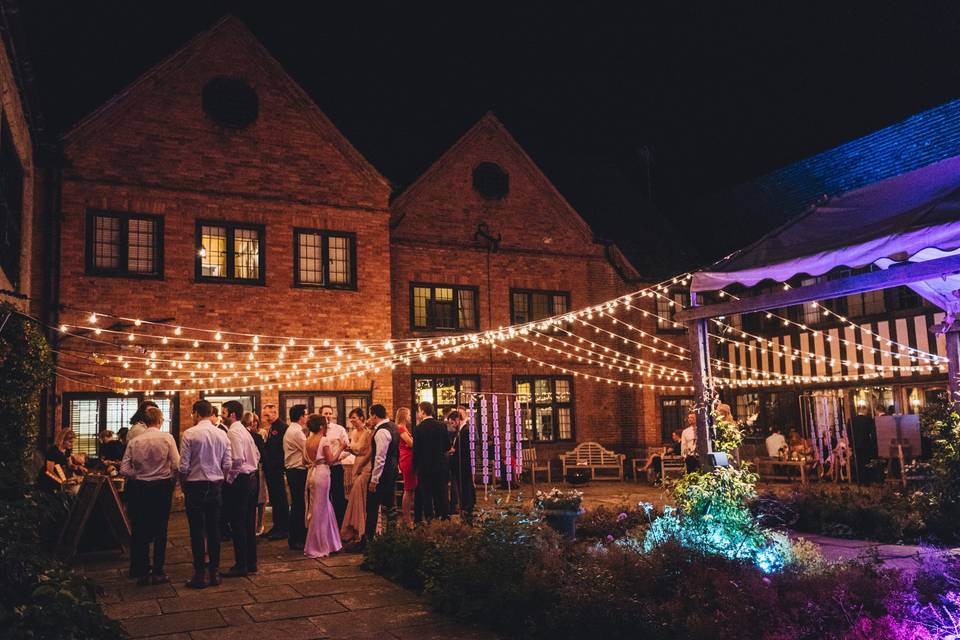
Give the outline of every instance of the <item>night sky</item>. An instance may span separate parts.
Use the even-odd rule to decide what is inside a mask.
[[[954,2],[715,2],[587,2],[437,3],[293,2],[20,0],[31,62],[35,65],[41,110],[51,133],[61,132],[227,12],[241,18],[358,149],[399,189],[412,181],[487,110],[493,110],[555,184],[603,237],[615,239],[644,271],[694,267],[753,240],[780,221],[759,219],[750,229],[730,228],[721,217],[696,205],[704,197],[957,97],[960,80],[960,3]]]

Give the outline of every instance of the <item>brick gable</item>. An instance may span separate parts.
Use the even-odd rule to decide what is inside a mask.
[[[66,137],[67,177],[90,180],[255,196],[261,198],[296,196],[302,202],[382,209],[388,207],[389,183],[349,144],[311,100],[239,21],[227,17],[151,70],[80,123]],[[239,132],[222,128],[203,112],[200,95],[206,82],[217,76],[241,77],[258,93],[260,115],[254,123]]]

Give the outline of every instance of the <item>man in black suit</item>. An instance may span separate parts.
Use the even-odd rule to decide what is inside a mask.
[[[414,432],[413,459],[413,467],[418,476],[418,486],[421,490],[424,516],[429,522],[435,515],[443,520],[449,518],[448,501],[449,463],[448,454],[451,448],[451,439],[446,426],[434,417],[435,408],[431,402],[420,402],[417,406],[417,418],[418,424]]]
[[[463,415],[456,409],[449,412],[446,419],[448,431],[453,428],[455,434],[451,451],[450,462],[452,493],[457,496],[459,501],[457,506],[451,509],[455,514],[458,509],[461,514],[461,522],[472,525],[473,513],[476,502],[476,496],[469,449],[469,425],[463,422]]]
[[[289,508],[286,488],[283,440],[288,425],[280,418],[276,404],[266,404],[263,408],[263,422],[269,425],[269,429],[263,459],[264,474],[266,481],[272,515],[272,528],[262,535],[271,540],[281,540],[287,538],[289,529]]]

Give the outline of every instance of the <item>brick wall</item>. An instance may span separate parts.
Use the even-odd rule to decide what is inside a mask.
[[[389,290],[389,185],[343,141],[313,104],[309,104],[241,25],[230,20],[206,33],[105,106],[68,138],[62,200],[61,302],[67,307],[64,322],[77,322],[76,307],[146,319],[166,319],[173,324],[265,334],[358,339],[382,343],[390,338]],[[89,276],[85,272],[85,226],[90,208],[163,216],[163,279],[153,280]],[[196,219],[257,223],[265,226],[265,285],[198,283],[195,278]],[[293,230],[296,226],[356,233],[358,251],[356,292],[293,287]],[[260,100],[258,121],[241,131],[228,131],[214,124],[201,110],[200,93],[206,79],[221,75],[241,76],[257,91]],[[374,390],[374,400],[392,405],[391,377],[386,372],[320,384],[321,390]],[[189,426],[190,405],[198,394],[180,392],[180,429]],[[84,384],[60,382],[58,392],[92,390],[104,380],[84,377]],[[91,362],[61,357],[74,368],[99,374],[104,370]],[[90,351],[103,348],[72,337],[63,342],[71,349]],[[260,390],[261,403],[277,402],[278,388]],[[384,301],[380,311],[369,306],[369,300]]]

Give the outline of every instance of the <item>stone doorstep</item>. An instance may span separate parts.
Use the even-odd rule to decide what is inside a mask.
[[[192,593],[181,597],[164,599],[160,601],[160,607],[164,614],[176,613],[208,609],[216,609],[253,603],[255,599],[243,590],[221,591],[196,590]]]
[[[136,638],[180,632],[184,632],[226,626],[226,623],[218,611],[214,610],[196,611],[128,619],[121,623],[131,637]]]
[[[316,596],[290,600],[285,600],[268,603],[257,603],[244,606],[244,610],[255,622],[263,622],[288,618],[303,618],[323,614],[327,614],[347,611],[347,609],[330,597],[324,596]]]

